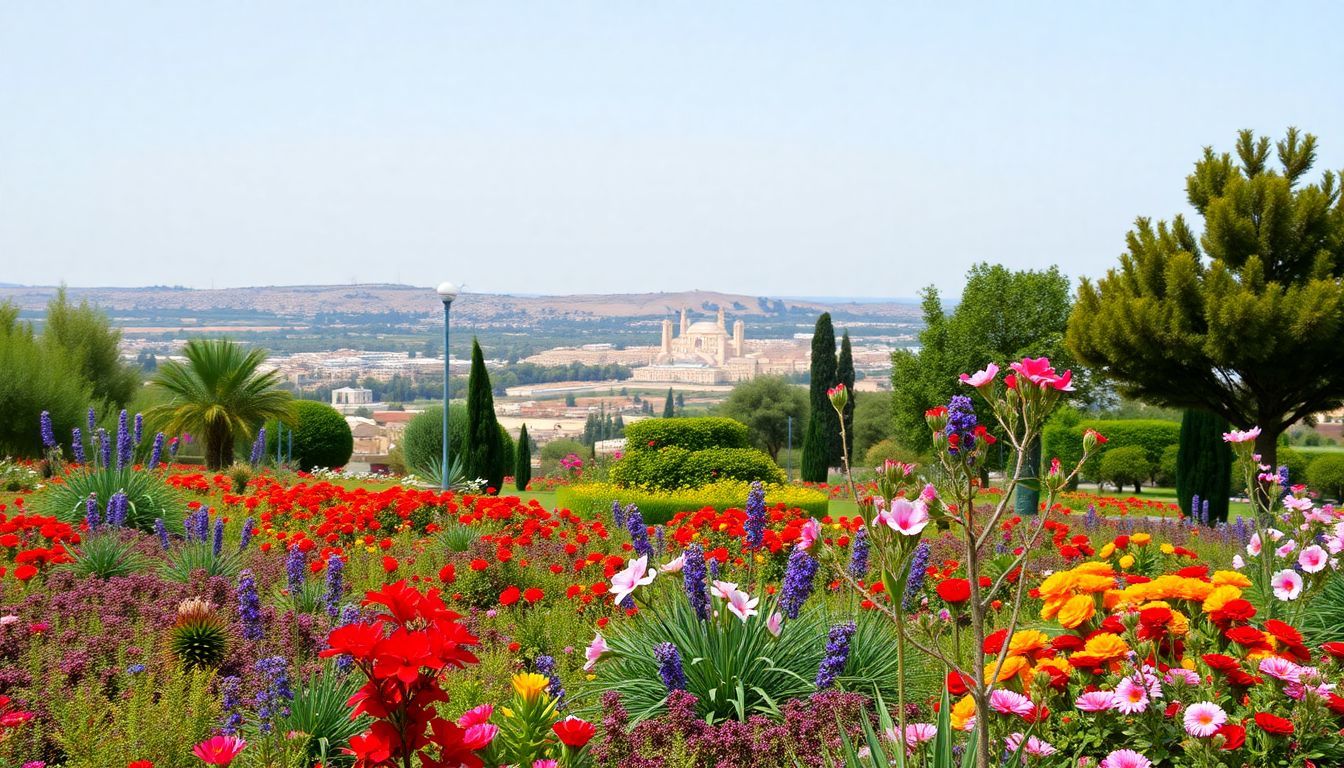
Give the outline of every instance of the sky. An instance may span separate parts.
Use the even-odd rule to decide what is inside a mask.
[[[795,2],[322,2],[49,2],[0,4],[0,282],[84,286],[182,285],[192,287],[387,282],[430,286],[453,279],[472,291],[558,294],[703,289],[773,296],[912,296],[929,283],[956,297],[967,269],[980,260],[1033,269],[1058,264],[1071,278],[1099,275],[1115,264],[1135,216],[1166,218],[1186,210],[1183,180],[1205,145],[1228,151],[1241,127],[1279,138],[1290,124],[1320,136],[1318,170],[1344,168],[1344,99],[1339,98],[1344,3],[1294,3],[1286,13],[1262,2],[999,3]]]

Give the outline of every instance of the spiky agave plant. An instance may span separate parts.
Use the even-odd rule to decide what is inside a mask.
[[[216,667],[223,659],[229,643],[228,624],[211,603],[199,597],[193,597],[179,603],[177,619],[170,633],[170,647],[187,668],[206,667]]]

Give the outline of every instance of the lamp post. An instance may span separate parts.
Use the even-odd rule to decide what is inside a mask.
[[[444,311],[444,358],[443,371],[444,375],[443,394],[442,443],[441,490],[446,491],[448,487],[450,445],[449,428],[450,369],[449,364],[450,356],[449,347],[450,305],[459,293],[459,287],[453,282],[443,282],[437,288],[438,295],[443,303]]]

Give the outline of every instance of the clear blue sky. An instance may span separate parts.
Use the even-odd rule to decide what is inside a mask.
[[[1339,3],[1293,3],[1288,13],[1266,3],[983,3],[795,2],[325,2],[11,2],[0,5],[0,282],[84,285],[180,284],[197,287],[305,283],[466,281],[472,290],[550,293],[712,289],[771,295],[911,295],[931,281],[955,297],[967,266],[982,259],[1027,268],[1059,263],[1070,276],[1097,275],[1114,263],[1135,215],[1169,216],[1184,209],[1183,178],[1206,143],[1227,150],[1242,126],[1278,137],[1291,124],[1321,135],[1321,168],[1344,169],[1343,12]]]

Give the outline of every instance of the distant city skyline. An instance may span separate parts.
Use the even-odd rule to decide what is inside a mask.
[[[529,295],[632,293],[702,289],[771,297],[910,298],[930,283],[955,300],[968,267],[981,260],[1037,270],[1055,264],[1075,282],[1114,266],[1134,217],[1188,214],[1183,181],[1205,145],[1229,152],[1241,127],[1278,139],[1290,124],[1320,136],[1320,155],[1309,180],[1344,167],[1344,103],[1334,96],[1343,5],[1318,1],[1273,9],[1261,3],[1030,4],[924,7],[887,3],[565,4],[561,5],[305,2],[250,5],[118,3],[7,4],[0,16],[0,280],[22,285],[231,287],[389,283],[431,286],[450,278],[478,293]]]

